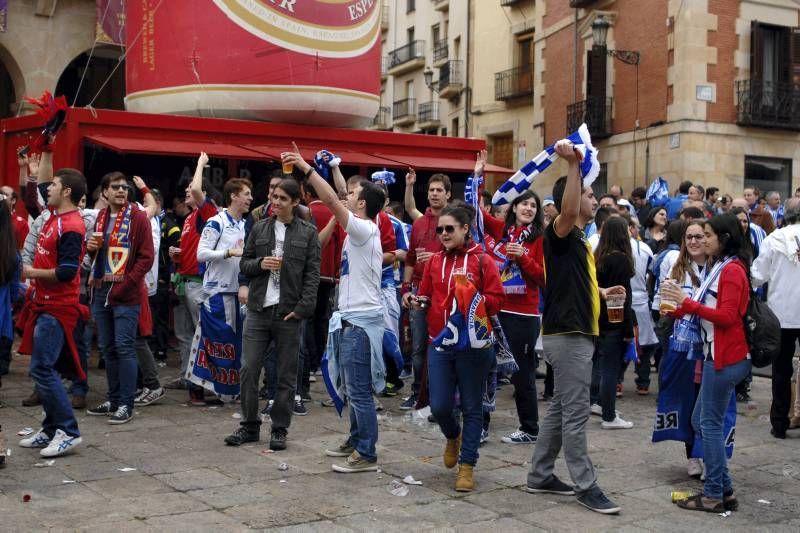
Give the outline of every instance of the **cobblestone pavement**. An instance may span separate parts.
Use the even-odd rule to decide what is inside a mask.
[[[137,410],[132,423],[111,427],[103,417],[78,416],[85,443],[72,455],[56,459],[51,466],[35,466],[43,462],[37,451],[18,448],[16,432],[26,426],[36,430],[41,410],[19,406],[32,389],[24,368],[27,360],[15,359],[11,375],[4,377],[0,397],[7,404],[0,412],[3,433],[12,452],[7,468],[0,470],[0,531],[64,530],[123,531],[229,531],[282,528],[288,531],[477,531],[594,530],[661,531],[740,530],[799,531],[800,521],[800,433],[780,442],[768,435],[769,380],[755,377],[752,406],[741,405],[731,472],[742,508],[729,516],[681,511],[669,501],[672,489],[700,489],[700,483],[687,478],[682,444],[650,442],[655,396],[639,397],[633,393],[632,370],[617,409],[637,426],[629,431],[601,431],[598,416],[589,421],[589,448],[603,488],[623,509],[619,516],[601,516],[581,508],[572,497],[529,495],[523,489],[533,446],[501,444],[500,436],[516,428],[511,386],[504,386],[498,393],[498,410],[493,416],[490,441],[481,448],[474,494],[464,495],[453,492],[454,474],[440,464],[444,440],[436,427],[397,409],[402,396],[381,400],[386,408],[380,418],[379,473],[334,474],[322,450],[343,440],[347,423],[317,401],[324,396],[321,381],[313,385],[309,415],[293,419],[287,451],[266,454],[267,441],[234,448],[225,446],[221,439],[237,426],[238,405],[200,408],[187,406],[184,391],[169,391],[162,403]],[[409,486],[406,497],[390,494],[391,482],[411,474],[423,486]],[[102,372],[91,371],[90,404],[106,389]],[[558,460],[557,475],[569,479],[562,460]],[[162,378],[174,377],[176,369],[164,368]]]

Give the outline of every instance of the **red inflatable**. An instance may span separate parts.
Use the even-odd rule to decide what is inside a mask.
[[[127,109],[136,112],[186,114],[210,117],[255,119],[316,125],[354,127],[364,125],[375,116],[379,105],[380,77],[380,1],[372,0],[128,0],[126,11],[128,54],[126,59]]]

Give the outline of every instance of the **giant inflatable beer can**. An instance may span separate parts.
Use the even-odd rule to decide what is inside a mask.
[[[359,127],[370,121],[378,111],[380,86],[380,2],[376,0],[128,0],[126,4],[126,30],[128,50],[126,61],[126,108],[133,112],[184,114],[207,117],[253,119],[328,126]]]

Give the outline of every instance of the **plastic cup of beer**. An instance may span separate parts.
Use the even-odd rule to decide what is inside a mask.
[[[608,317],[609,323],[621,323],[624,319],[624,313],[625,295],[612,294],[614,295],[607,295],[606,304],[608,312]]]
[[[278,268],[279,270],[282,266],[283,254],[283,248],[279,248],[275,247],[273,251],[273,257],[278,263]]]
[[[676,303],[670,300],[662,298],[660,304],[660,312],[664,314],[670,314],[675,312],[677,308]]]
[[[452,273],[454,280],[457,284],[463,284],[468,281],[466,268],[457,268],[452,271]]]
[[[282,162],[282,170],[283,174],[288,175],[292,175],[294,166],[292,162],[287,162],[283,161],[283,156],[287,153],[283,153],[281,154]]]
[[[92,237],[91,237],[93,242],[97,248],[98,249],[102,248],[103,243],[104,239],[104,236],[102,232],[93,232]]]

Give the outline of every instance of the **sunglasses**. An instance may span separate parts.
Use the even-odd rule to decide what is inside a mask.
[[[700,234],[686,234],[684,238],[688,241],[695,240],[700,241],[704,239],[706,235]]]
[[[446,233],[450,234],[454,233],[455,229],[456,229],[455,226],[451,225],[446,225],[444,226],[437,226],[436,231],[437,234],[440,235],[446,232]]]
[[[114,184],[110,185],[110,188],[115,191],[125,190],[129,189],[128,185],[124,184]]]

